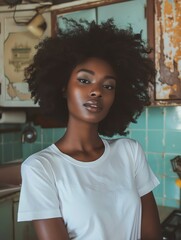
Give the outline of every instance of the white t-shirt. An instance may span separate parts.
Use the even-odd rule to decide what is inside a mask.
[[[44,219],[60,217],[64,219],[70,239],[79,240],[136,240],[140,239],[141,223],[141,206],[140,197],[153,190],[159,183],[159,182],[149,167],[145,158],[145,154],[137,141],[126,138],[115,140],[102,140],[105,146],[105,150],[102,156],[97,160],[90,162],[84,162],[76,160],[60,151],[54,144],[43,150],[30,156],[22,165],[22,184],[18,216],[18,221],[26,221],[38,219]]]

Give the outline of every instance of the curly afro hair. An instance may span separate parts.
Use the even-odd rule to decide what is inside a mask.
[[[155,74],[155,70],[153,62],[148,56],[150,50],[141,37],[141,33],[134,34],[130,25],[127,29],[119,29],[115,24],[113,18],[96,25],[95,21],[89,22],[81,20],[78,22],[72,19],[64,19],[66,23],[66,30],[59,29],[57,36],[44,39],[37,47],[38,51],[34,57],[33,62],[25,71],[25,79],[28,83],[33,98],[36,104],[38,102],[43,113],[60,120],[60,122],[66,126],[68,119],[68,112],[66,100],[63,91],[66,87],[71,73],[76,66],[91,57],[95,57],[100,58],[108,62],[112,67],[117,75],[116,92],[114,102],[106,118],[99,123],[98,133],[104,136],[112,136],[115,134],[126,135],[126,129],[131,122],[136,122],[136,120],[143,110],[145,105],[149,105],[148,85],[154,78]]]

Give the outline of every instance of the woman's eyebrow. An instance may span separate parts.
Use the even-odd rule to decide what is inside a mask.
[[[114,76],[110,75],[106,75],[105,78],[106,79],[112,79],[116,81],[118,79]]]
[[[88,73],[92,75],[95,75],[95,72],[91,70],[87,69],[80,69],[76,72],[78,73],[83,71],[84,72]],[[114,76],[110,75],[107,75],[103,78],[108,79],[112,79],[116,81],[117,78]]]
[[[88,73],[92,75],[95,75],[94,71],[93,71],[86,69],[80,69],[76,72],[78,73],[83,71],[84,72]]]

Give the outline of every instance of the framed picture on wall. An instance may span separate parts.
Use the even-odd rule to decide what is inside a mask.
[[[35,53],[35,47],[38,43],[39,40],[35,37],[29,32],[23,31],[25,32],[10,32],[4,42],[4,75],[6,79],[6,97],[10,99],[16,99],[20,101],[27,101],[31,99],[31,95],[27,88],[27,83],[23,82],[24,76],[24,70],[32,61],[33,57]]]
[[[10,12],[6,13],[2,13],[0,16],[1,30],[1,35],[3,36],[0,40],[0,56],[3,61],[0,65],[0,81],[1,85],[0,106],[7,107],[35,107],[39,105],[35,105],[33,100],[31,98],[31,93],[29,92],[28,85],[24,80],[24,71],[27,66],[31,63],[34,56],[36,52],[35,46],[45,37],[51,35],[51,18],[50,13],[44,13],[43,16],[47,24],[47,27],[42,37],[38,38],[29,31],[26,24],[17,24],[14,18],[14,12]],[[22,11],[17,13],[18,22],[27,22],[35,15],[36,11]]]

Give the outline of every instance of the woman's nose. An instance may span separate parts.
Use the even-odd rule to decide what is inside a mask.
[[[95,90],[95,89],[91,91],[90,94],[91,97],[102,97],[102,94],[100,90],[98,89]]]

